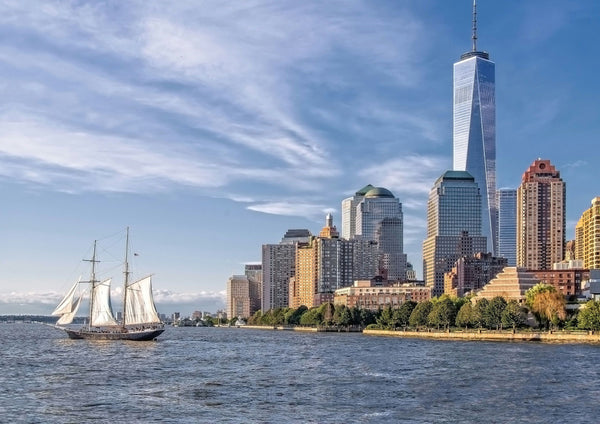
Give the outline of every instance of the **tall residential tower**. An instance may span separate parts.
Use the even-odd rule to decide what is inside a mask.
[[[517,266],[526,268],[530,270],[546,270],[551,269],[554,263],[562,261],[564,257],[565,235],[565,213],[566,197],[565,184],[561,178],[560,174],[548,160],[537,159],[523,175],[522,182],[517,191]]]
[[[490,60],[487,52],[477,50],[476,4],[474,0],[473,7],[473,19],[472,50],[461,55],[460,60],[454,64],[453,87],[453,169],[457,171],[467,171],[473,176],[481,192],[482,235],[486,237],[488,245],[487,251],[495,253],[497,245],[497,210],[496,187],[496,146],[495,63]]]

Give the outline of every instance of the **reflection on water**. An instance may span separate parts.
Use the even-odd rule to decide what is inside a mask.
[[[233,423],[268,422],[358,423],[398,422],[596,422],[600,408],[594,400],[600,396],[599,371],[592,365],[600,361],[600,345],[465,342],[367,337],[350,333],[304,333],[261,331],[240,329],[170,328],[155,342],[70,340],[64,333],[49,326],[8,324],[0,326],[2,370],[0,374],[0,410],[3,422],[151,422],[164,423],[229,422]]]

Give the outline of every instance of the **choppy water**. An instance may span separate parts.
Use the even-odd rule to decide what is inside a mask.
[[[299,333],[236,329],[170,328],[155,342],[97,342],[70,340],[60,331],[39,324],[0,324],[0,421],[34,423],[153,423],[371,423],[420,422],[527,423],[598,422],[600,418],[600,345],[464,342],[385,338],[342,333]]]

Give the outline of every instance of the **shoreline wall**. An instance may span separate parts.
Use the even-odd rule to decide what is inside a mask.
[[[380,336],[431,339],[455,340],[494,341],[526,341],[549,342],[573,342],[600,343],[600,334],[564,333],[559,331],[545,332],[484,332],[462,332],[422,331],[404,331],[382,330],[364,330],[362,334],[374,336]]]

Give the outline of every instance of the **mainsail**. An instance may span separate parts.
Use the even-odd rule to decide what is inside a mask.
[[[71,312],[65,313],[59,319],[56,324],[59,325],[66,325],[71,324],[79,308],[83,295],[81,295],[78,299]]]
[[[70,313],[74,310],[74,302],[75,292],[79,284],[78,280],[72,287],[59,304],[51,314],[53,316],[59,316]]]
[[[148,276],[127,286],[125,322],[126,325],[157,323],[161,322],[155,307],[152,294],[151,276]]]
[[[93,286],[93,305],[92,305],[90,322],[91,326],[113,326],[118,325],[113,315],[110,298],[110,287],[111,279],[107,279]]]

